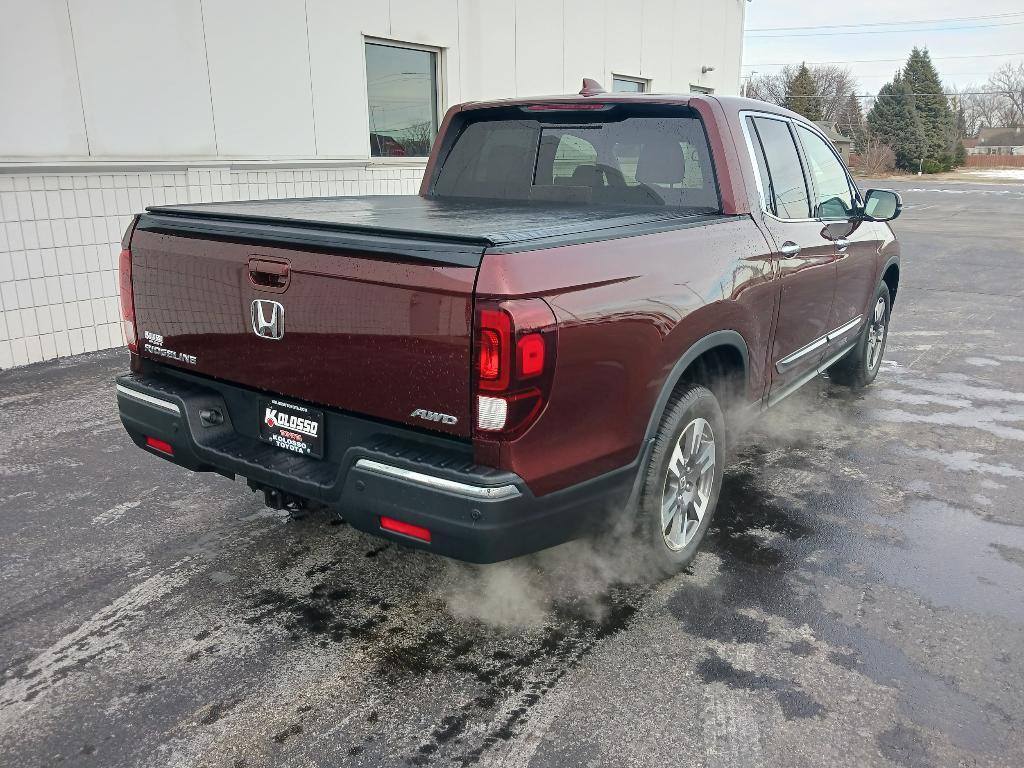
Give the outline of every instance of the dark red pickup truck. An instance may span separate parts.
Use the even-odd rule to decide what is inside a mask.
[[[768,104],[731,97],[610,94],[588,86],[580,95],[464,104],[448,110],[417,195],[235,202],[153,207],[136,217],[124,238],[121,265],[122,307],[131,344],[131,372],[116,381],[122,423],[139,447],[191,470],[243,476],[273,507],[334,507],[356,528],[452,557],[481,563],[503,560],[602,529],[609,520],[629,520],[654,565],[669,572],[690,560],[710,523],[722,483],[727,426],[782,399],[823,370],[851,385],[867,385],[878,372],[899,276],[898,245],[887,223],[902,209],[896,193],[873,189],[862,195],[823,134],[799,116]]]

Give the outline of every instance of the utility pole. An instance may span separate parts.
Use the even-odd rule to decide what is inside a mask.
[[[743,96],[745,97],[749,96],[750,84],[753,78],[757,74],[757,70],[752,70],[748,75],[745,82],[743,89]]]

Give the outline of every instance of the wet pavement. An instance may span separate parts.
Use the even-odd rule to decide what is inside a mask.
[[[125,366],[124,352],[102,353],[0,373],[0,542],[0,665],[0,765],[16,766],[506,765],[511,766],[738,765],[1014,766],[1024,764],[1024,211],[1024,186],[935,183],[899,182],[909,208],[895,225],[904,245],[904,270],[883,369],[872,388],[857,394],[818,380],[759,420],[735,449],[714,527],[689,572],[654,586],[634,582],[635,564],[612,546],[574,543],[525,559],[483,568],[454,564],[368,537],[325,515],[294,521],[264,508],[241,482],[188,474],[134,448],[117,422],[111,378]]]

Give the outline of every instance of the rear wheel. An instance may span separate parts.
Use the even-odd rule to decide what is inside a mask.
[[[637,536],[653,568],[659,575],[670,575],[684,568],[693,558],[710,525],[717,504],[722,482],[725,454],[725,426],[722,411],[713,393],[703,386],[692,385],[673,396],[666,409],[646,469],[640,504]]]
[[[882,361],[889,326],[891,296],[887,285],[883,282],[877,290],[870,316],[861,333],[856,344],[851,351],[828,370],[829,376],[835,382],[855,388],[861,388],[870,384],[876,377]]]

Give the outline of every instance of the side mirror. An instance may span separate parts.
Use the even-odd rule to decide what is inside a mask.
[[[896,219],[902,212],[902,199],[898,193],[891,190],[869,189],[865,195],[863,210],[863,218],[870,221],[887,222]]]

